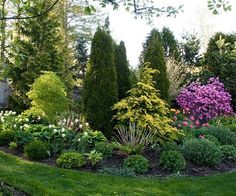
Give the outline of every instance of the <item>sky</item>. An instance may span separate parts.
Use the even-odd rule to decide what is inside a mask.
[[[207,0],[199,0],[195,1],[191,0],[159,0],[158,2],[166,6],[171,5],[175,5],[177,6],[183,4],[183,13],[179,13],[176,17],[154,17],[152,25],[148,24],[144,19],[135,19],[133,15],[121,8],[117,11],[112,11],[112,9],[107,9],[107,13],[110,18],[110,24],[111,34],[114,39],[118,43],[122,40],[126,45],[127,55],[129,62],[132,67],[136,67],[138,64],[138,58],[142,50],[142,45],[151,29],[156,28],[160,30],[164,27],[169,27],[170,30],[174,32],[175,37],[179,40],[181,40],[181,35],[187,32],[192,33],[197,33],[197,35],[201,41],[202,50],[206,49],[207,43],[209,39],[214,33],[219,31],[227,33],[236,32],[236,0],[229,0],[232,6],[232,11],[215,16],[211,14],[207,7]]]

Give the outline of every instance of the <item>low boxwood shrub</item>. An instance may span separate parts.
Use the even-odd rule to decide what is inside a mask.
[[[223,159],[226,160],[234,162],[236,162],[236,148],[234,146],[230,145],[223,145],[222,147],[221,145],[221,150],[223,154]]]
[[[161,153],[160,164],[164,169],[170,171],[175,172],[183,170],[186,168],[186,162],[182,154],[178,151],[172,150],[168,150],[170,151],[165,151]]]
[[[141,174],[147,172],[149,168],[150,164],[149,166],[149,161],[144,157],[140,155],[132,155],[130,156],[124,160],[124,167],[130,168],[134,170],[134,172]]]
[[[213,167],[221,163],[222,153],[219,147],[212,142],[206,139],[194,139],[186,141],[183,145],[182,150],[185,158],[190,161],[199,166],[204,166],[204,165]]]
[[[108,174],[118,176],[133,177],[136,175],[133,169],[131,168],[124,167],[124,168],[107,167],[106,167],[103,168],[97,171],[100,173],[104,174]]]
[[[0,145],[4,145],[8,144],[13,140],[15,135],[15,131],[13,130],[8,129],[0,131]]]
[[[58,165],[64,168],[79,168],[86,164],[85,157],[83,155],[77,152],[66,152],[62,154],[58,157],[58,158],[56,162],[57,162]]]
[[[24,153],[29,159],[34,160],[40,160],[48,158],[50,152],[49,147],[50,146],[46,143],[39,140],[33,140],[33,141],[29,143],[24,146]]]
[[[112,155],[113,149],[113,145],[112,145],[107,142],[98,142],[100,143],[96,143],[95,146],[95,150],[100,153],[102,153],[102,154],[104,158],[111,157]]]

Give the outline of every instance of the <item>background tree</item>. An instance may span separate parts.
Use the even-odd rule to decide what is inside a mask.
[[[168,102],[169,102],[169,81],[167,75],[167,70],[166,65],[164,59],[164,55],[160,34],[156,29],[153,29],[147,39],[145,45],[144,43],[143,58],[144,62],[148,62],[150,63],[152,68],[155,69],[159,70],[160,73],[155,75],[154,77],[155,87],[157,90],[160,90],[160,97]]]
[[[7,77],[11,79],[11,83],[13,91],[12,99],[12,103],[23,106],[23,108],[28,107],[29,101],[25,94],[30,90],[30,86],[34,81],[41,73],[41,71],[54,71],[62,78],[65,83],[69,88],[69,76],[66,71],[64,61],[62,50],[60,50],[61,46],[60,37],[59,27],[59,23],[56,16],[52,15],[45,14],[39,17],[31,19],[19,21],[18,25],[17,25],[20,36],[16,36],[13,42],[11,49],[11,62],[7,68]],[[27,10],[27,14],[30,16],[36,14],[41,10],[48,7],[49,2],[44,1],[44,2],[34,0],[30,2],[32,3],[34,9]]]
[[[101,130],[107,137],[111,136],[113,127],[111,122],[112,118],[112,114],[111,107],[116,103],[118,99],[118,95],[117,78],[116,69],[114,61],[114,54],[113,41],[110,35],[103,30],[99,29],[96,32],[92,41],[91,54],[90,61],[90,65],[87,69],[82,100],[83,106],[83,111],[86,119],[94,129]]]
[[[170,58],[174,57],[173,58],[177,61],[180,61],[180,54],[177,41],[175,38],[173,33],[169,28],[165,27],[162,30],[161,34],[163,49],[164,47],[164,56]]]
[[[115,43],[115,63],[117,75],[118,91],[118,96],[119,100],[124,98],[125,97],[128,90],[130,90],[131,86],[130,76],[130,72],[128,66],[128,60],[127,60],[125,44],[122,40],[119,45],[116,45]]]

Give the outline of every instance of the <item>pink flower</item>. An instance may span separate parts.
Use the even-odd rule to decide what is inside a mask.
[[[204,139],[205,137],[205,135],[201,135],[200,134],[199,139]]]
[[[190,125],[189,128],[192,129],[193,127],[193,125]]]
[[[188,122],[187,121],[183,121],[182,125],[183,123],[183,126],[188,126]]]
[[[196,120],[195,119],[194,116],[191,116],[190,119],[192,121]]]
[[[196,127],[197,126],[200,124],[198,120],[195,122]]]
[[[181,128],[181,124],[176,125],[180,128]]]
[[[211,126],[207,123],[205,123],[205,126],[207,127]]]

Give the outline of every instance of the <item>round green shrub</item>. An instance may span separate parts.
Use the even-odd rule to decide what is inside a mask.
[[[66,152],[64,153],[58,157],[57,162],[58,165],[64,168],[78,168],[82,167],[86,163],[85,159],[83,155],[77,152]]]
[[[175,172],[183,170],[186,168],[186,162],[182,154],[178,151],[170,150],[171,151],[166,151],[162,152],[160,160],[160,165],[164,167],[163,168],[169,171]]]
[[[161,151],[164,151],[177,150],[177,148],[178,148],[176,143],[172,141],[168,141],[164,142],[161,146]]]
[[[221,148],[217,146],[212,142],[206,139],[194,139],[186,141],[183,145],[183,148],[182,148],[185,158],[190,161],[197,165],[202,166],[206,165],[207,166],[215,166],[221,163],[222,153],[220,149]]]
[[[142,174],[143,173],[147,172],[149,168],[150,164],[149,166],[149,161],[144,157],[140,155],[132,155],[130,156],[124,160],[124,167],[130,168],[134,170],[134,172]]]
[[[34,160],[40,160],[48,158],[50,150],[48,149],[50,149],[48,144],[39,140],[33,140],[32,142],[28,143],[24,146],[24,153],[29,159]]]
[[[209,134],[217,138],[221,145],[231,145],[236,146],[236,134],[229,130],[231,129],[224,127],[217,127],[211,126],[206,129],[207,134]]]
[[[0,131],[0,145],[4,145],[9,144],[9,142],[13,140],[15,135],[15,131],[11,130],[7,130],[9,129]]]
[[[236,122],[235,124],[229,125],[228,124],[228,128],[233,132],[236,133]]]
[[[108,158],[106,157],[111,157],[112,155],[113,150],[113,146],[110,144],[106,142],[98,142],[100,143],[96,143],[95,146],[95,150],[100,153],[102,153],[103,157]]]
[[[223,145],[222,147],[221,145],[221,150],[223,154],[223,159],[225,160],[227,160],[231,161],[236,162],[236,148],[234,146],[230,145]]]
[[[205,139],[207,139],[212,142],[216,145],[219,146],[220,144],[217,138],[211,135],[205,135]]]

